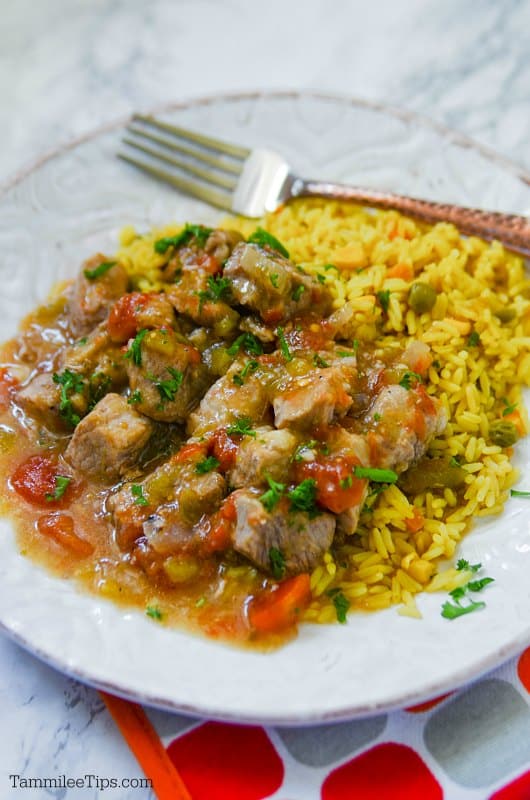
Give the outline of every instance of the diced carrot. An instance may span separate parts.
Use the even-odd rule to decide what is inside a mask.
[[[399,263],[391,268],[387,270],[386,278],[399,278],[405,281],[410,281],[414,278],[414,273],[411,265],[404,263]]]
[[[73,518],[66,514],[58,513],[41,516],[37,522],[37,528],[39,533],[52,539],[78,557],[83,558],[93,553],[94,549],[92,544],[75,533]]]
[[[149,293],[132,292],[124,295],[118,299],[111,309],[107,325],[109,336],[114,342],[123,343],[135,336],[138,330],[136,315],[138,309],[144,307],[149,301]]]
[[[521,437],[525,436],[527,432],[526,429],[525,424],[519,411],[516,409],[503,417],[503,421],[504,420],[511,422],[514,424],[518,432]]]
[[[275,590],[265,592],[254,599],[249,608],[249,620],[256,633],[270,633],[282,630],[295,624],[299,618],[301,612],[309,603],[311,599],[310,578],[309,574],[303,573],[281,582]]]
[[[423,528],[425,520],[423,515],[420,509],[414,506],[413,511],[413,516],[408,518],[404,520],[406,528],[411,532],[416,533]]]

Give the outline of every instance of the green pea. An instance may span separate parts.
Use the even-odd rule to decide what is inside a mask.
[[[494,315],[499,319],[501,323],[508,323],[512,321],[516,318],[517,314],[515,310],[512,306],[506,306],[501,308],[494,312]]]
[[[497,420],[492,423],[489,428],[489,439],[494,444],[504,448],[512,446],[518,440],[519,436],[516,426],[512,422],[505,420]]]
[[[437,297],[437,292],[431,285],[421,282],[417,282],[411,285],[409,292],[408,301],[411,309],[418,314],[422,314],[431,310],[435,305]]]

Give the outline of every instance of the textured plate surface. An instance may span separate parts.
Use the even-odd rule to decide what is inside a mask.
[[[497,582],[488,591],[487,610],[449,623],[440,617],[441,595],[419,597],[423,621],[399,617],[394,608],[375,614],[352,614],[345,626],[303,626],[296,641],[269,655],[241,651],[154,624],[138,612],[121,609],[99,598],[81,593],[72,582],[58,580],[18,554],[10,522],[0,519],[0,626],[38,656],[79,679],[141,701],[170,709],[225,719],[296,724],[353,717],[419,701],[453,687],[486,671],[530,642],[530,503],[511,499],[503,516],[480,522],[464,542],[459,555],[482,562]],[[480,149],[470,141],[409,114],[343,98],[287,93],[213,98],[163,110],[167,120],[247,145],[260,145],[280,150],[300,174],[396,190],[425,197],[516,212],[530,210],[530,178],[512,164]],[[0,339],[13,335],[21,316],[42,300],[55,280],[74,275],[81,261],[95,251],[113,252],[119,227],[131,223],[142,229],[171,220],[215,222],[218,213],[144,177],[114,157],[121,130],[117,127],[98,133],[48,158],[10,184],[0,198]],[[517,447],[517,465],[529,475],[530,447],[527,441]]]

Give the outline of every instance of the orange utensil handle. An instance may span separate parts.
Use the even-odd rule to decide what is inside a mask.
[[[480,237],[490,241],[498,240],[512,250],[526,257],[530,257],[530,218],[520,215],[489,211],[449,204],[440,203],[409,197],[398,194],[326,182],[307,180],[295,180],[291,192],[293,196],[317,196],[351,201],[384,209],[395,209],[406,214],[432,223],[445,221],[453,224],[463,233]]]

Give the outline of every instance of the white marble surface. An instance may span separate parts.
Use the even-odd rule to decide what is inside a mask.
[[[530,2],[526,0],[407,0],[374,0],[369,4],[355,0],[306,0],[303,5],[285,0],[152,0],[148,3],[141,0],[0,0],[0,182],[60,143],[129,112],[192,96],[257,88],[313,88],[349,94],[407,107],[476,138],[530,169]],[[69,775],[136,776],[140,771],[95,693],[64,678],[0,638],[0,728],[3,744],[0,756],[0,798],[33,797],[80,798],[113,797],[128,800],[149,798],[147,790],[11,790],[9,773],[37,776]]]

